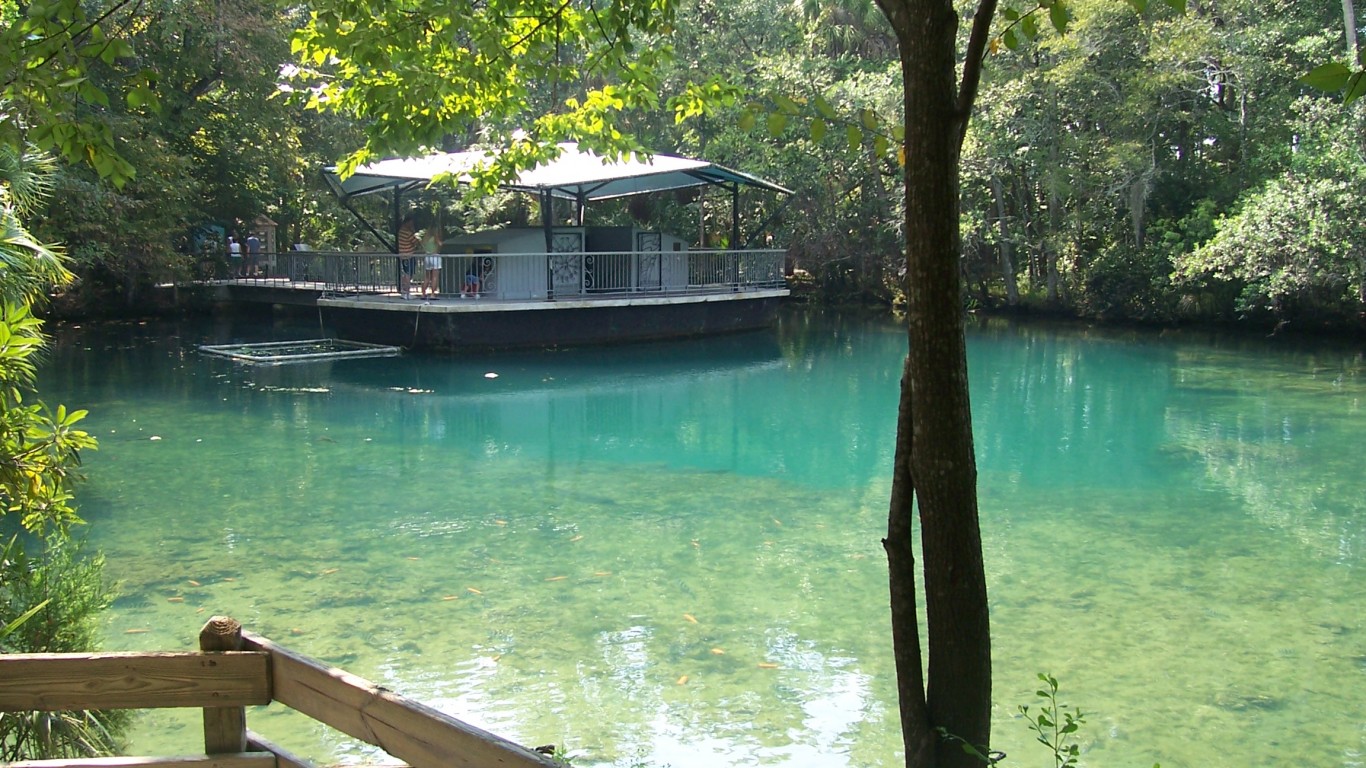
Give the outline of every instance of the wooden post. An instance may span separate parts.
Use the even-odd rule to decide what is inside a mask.
[[[241,753],[247,751],[247,733],[245,721],[245,707],[207,707],[203,709],[205,754]],[[199,638],[201,651],[242,651],[242,628],[239,622],[229,617],[215,616],[203,626]]]

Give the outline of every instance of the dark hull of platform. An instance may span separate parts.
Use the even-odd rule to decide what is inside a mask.
[[[318,302],[325,326],[339,338],[372,343],[401,345],[406,348],[441,350],[474,349],[543,348],[618,343],[730,333],[771,326],[785,290],[755,295],[741,294],[644,299],[511,303],[465,299],[426,303],[419,301],[372,301],[352,299],[323,299]]]

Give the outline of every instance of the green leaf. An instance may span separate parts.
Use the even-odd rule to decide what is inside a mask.
[[[92,165],[99,175],[103,178],[108,178],[113,175],[115,168],[114,164],[110,157],[106,154],[94,154],[90,159]]]
[[[754,111],[747,109],[741,113],[739,120],[739,128],[743,131],[747,132],[752,130],[755,126],[757,122],[757,116]]]
[[[770,136],[776,137],[780,136],[786,127],[788,118],[785,114],[775,112],[770,114],[767,119],[767,128]]]
[[[1033,39],[1037,37],[1038,31],[1038,25],[1037,16],[1031,14],[1023,19],[1020,26],[1021,33],[1028,39]]]
[[[889,142],[885,136],[878,134],[874,139],[874,146],[873,148],[874,154],[880,157],[887,153],[889,146]]]
[[[820,142],[828,132],[828,124],[823,120],[818,118],[813,120],[810,125],[810,139],[815,142]]]
[[[1346,88],[1346,92],[1344,95],[1344,106],[1348,105],[1366,93],[1366,77],[1363,76],[1363,72],[1356,72],[1351,78]]]
[[[101,89],[88,80],[81,82],[77,89],[79,96],[86,101],[107,108],[109,105],[109,100],[107,94]]]
[[[1318,67],[1298,79],[1300,83],[1323,91],[1334,92],[1341,90],[1346,87],[1352,74],[1351,70],[1344,64],[1337,62],[1332,62]]]
[[[833,106],[823,97],[817,96],[813,102],[814,107],[821,116],[827,120],[833,120],[837,118],[837,113]]]
[[[1187,5],[1186,0],[1165,0],[1166,4],[1171,8],[1179,13],[1184,15],[1187,10]]]
[[[859,111],[859,115],[860,121],[864,129],[870,132],[876,131],[878,126],[878,119],[876,114],[871,110],[866,108]]]
[[[1128,3],[1138,15],[1146,12],[1147,6],[1147,0],[1127,0]]]
[[[39,612],[51,602],[51,598],[41,602],[3,627],[0,627],[0,640],[12,633],[20,626]]]
[[[846,128],[846,135],[849,147],[851,151],[856,151],[861,147],[863,135],[862,131],[856,125],[848,125]]]
[[[1002,14],[1005,19],[1012,22],[1017,21],[1020,17],[1020,13],[1013,8],[1008,7],[1003,10]]]
[[[1002,42],[1008,50],[1014,51],[1018,49],[1019,45],[1018,39],[1013,29],[1007,29],[1002,36]]]
[[[1057,0],[1049,10],[1050,16],[1050,20],[1055,30],[1060,34],[1066,34],[1066,29],[1071,17],[1066,5],[1062,0]]]
[[[787,115],[795,115],[799,113],[800,109],[798,105],[792,99],[781,94],[774,95],[774,101],[780,111]]]

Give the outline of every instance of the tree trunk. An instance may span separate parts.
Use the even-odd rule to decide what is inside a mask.
[[[1353,0],[1342,0],[1344,21],[1346,36],[1348,63],[1354,69],[1358,63],[1358,49],[1357,28]]]
[[[1050,145],[1049,152],[1050,167],[1047,190],[1048,210],[1048,230],[1042,241],[1044,251],[1046,271],[1046,301],[1050,304],[1056,304],[1059,300],[1059,288],[1060,278],[1056,242],[1061,226],[1061,200],[1058,191],[1058,184],[1054,175],[1059,167],[1059,151],[1054,136],[1054,143]]]
[[[1005,285],[1008,306],[1013,307],[1017,306],[1019,302],[1019,294],[1011,250],[1011,244],[1006,222],[1005,209],[1004,190],[998,174],[992,173],[991,178],[991,186],[995,202],[999,239],[999,265]]]
[[[899,41],[905,96],[906,179],[905,196],[909,351],[902,386],[887,540],[894,644],[903,735],[908,767],[980,768],[980,762],[953,740],[939,737],[939,729],[984,750],[989,743],[991,688],[988,608],[977,513],[976,474],[968,391],[959,247],[959,151],[976,84],[994,1],[982,0],[969,45],[962,87],[955,83],[957,16],[949,0],[877,0]],[[911,553],[912,514],[919,508],[928,635],[926,668],[922,660],[915,605],[915,568]]]

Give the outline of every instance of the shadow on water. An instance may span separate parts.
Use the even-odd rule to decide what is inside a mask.
[[[492,398],[547,392],[590,391],[631,385],[638,381],[685,380],[754,372],[781,365],[782,357],[776,334],[771,330],[708,338],[594,348],[569,348],[557,350],[512,351],[496,354],[457,354],[409,353],[399,357],[332,363],[328,377],[338,386],[356,387],[377,392],[405,392],[428,391],[441,395]],[[310,372],[291,372],[283,365],[277,374],[285,382],[297,376],[308,377]]]

